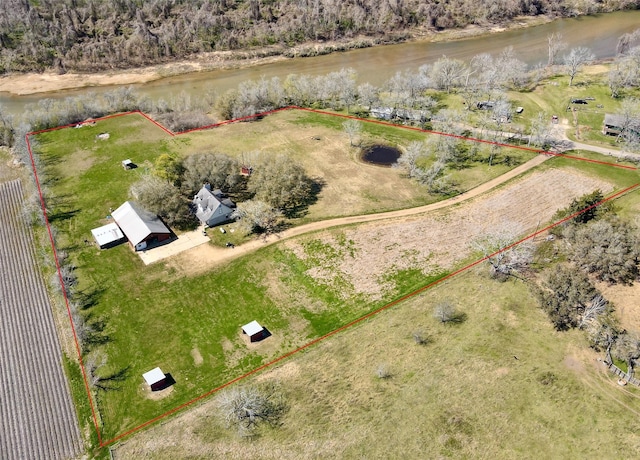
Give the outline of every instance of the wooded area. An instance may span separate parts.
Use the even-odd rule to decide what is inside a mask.
[[[494,24],[524,15],[570,16],[639,7],[639,0],[401,0],[192,0],[2,0],[0,11],[0,74],[13,71],[41,71],[47,69],[82,71],[132,67],[180,59],[202,52],[245,49],[275,45],[290,46],[309,41],[354,40],[364,37],[389,41],[405,39],[413,29],[436,30],[463,27],[470,24],[485,25]]]

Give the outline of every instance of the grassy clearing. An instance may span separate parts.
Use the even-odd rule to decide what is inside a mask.
[[[535,117],[538,112],[543,112],[550,116],[556,114],[561,120],[565,119],[571,129],[567,129],[567,135],[573,140],[586,142],[609,147],[616,147],[615,139],[611,136],[607,136],[601,133],[605,113],[614,113],[620,109],[622,98],[612,99],[607,81],[608,75],[608,68],[601,66],[593,66],[598,72],[581,72],[576,78],[572,87],[568,87],[568,77],[563,75],[547,79],[542,82],[531,92],[510,92],[509,96],[514,105],[518,105],[525,108],[523,115],[527,118]],[[640,91],[630,89],[622,93],[626,97],[639,97]],[[580,99],[595,98],[584,105],[569,103],[574,98]],[[573,112],[567,108],[577,109]]]
[[[150,458],[208,458],[222,455],[226,458],[301,459],[324,458],[616,458],[636,449],[639,443],[637,414],[640,409],[639,391],[619,388],[602,370],[594,354],[584,350],[586,345],[580,333],[556,333],[522,282],[499,283],[488,279],[483,269],[456,278],[390,310],[291,359],[275,369],[252,379],[278,381],[285,391],[290,408],[278,430],[264,429],[256,440],[243,440],[218,422],[214,400],[123,443],[116,452],[123,457]],[[434,304],[449,299],[467,316],[461,324],[439,324],[432,314]],[[419,329],[430,339],[428,345],[416,345],[412,334]],[[381,380],[374,375],[380,364],[386,364],[392,376]]]

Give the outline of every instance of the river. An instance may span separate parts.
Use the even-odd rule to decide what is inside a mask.
[[[138,92],[155,100],[162,98],[166,100],[184,91],[195,96],[207,91],[224,92],[237,86],[242,80],[277,77],[284,78],[290,74],[302,74],[319,75],[349,67],[357,71],[359,82],[367,81],[378,86],[399,71],[416,69],[422,65],[432,62],[444,55],[468,61],[473,56],[482,53],[498,54],[507,46],[512,46],[521,60],[530,65],[547,62],[547,35],[556,32],[561,33],[568,47],[584,46],[590,48],[598,59],[609,59],[615,56],[618,37],[640,27],[640,11],[624,11],[593,16],[557,20],[546,24],[457,40],[438,42],[420,41],[361,49],[315,57],[291,59],[244,68],[191,73],[157,80],[149,83],[132,85]],[[114,87],[93,87],[21,96],[0,92],[0,104],[7,112],[15,114],[22,112],[25,104],[36,102],[41,99],[73,96],[92,91],[96,93],[107,91]]]

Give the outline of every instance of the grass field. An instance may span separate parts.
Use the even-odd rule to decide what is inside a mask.
[[[45,172],[51,222],[59,231],[59,249],[68,251],[77,267],[80,281],[78,291],[89,300],[86,316],[103,324],[107,362],[100,375],[118,375],[122,378],[111,382],[118,390],[96,392],[103,428],[103,439],[109,439],[315,338],[326,333],[447,272],[450,268],[435,265],[429,273],[409,267],[391,267],[386,274],[385,287],[375,299],[356,290],[352,282],[338,276],[323,284],[308,273],[316,267],[331,268],[331,256],[348,257],[351,241],[337,236],[338,246],[325,247],[311,239],[304,251],[312,257],[300,258],[284,246],[271,246],[204,275],[188,277],[163,264],[144,267],[138,257],[125,245],[104,252],[83,241],[90,238],[90,229],[104,223],[107,213],[127,199],[129,187],[158,155],[169,151],[184,155],[208,149],[236,155],[263,146],[268,153],[285,153],[301,161],[311,173],[326,180],[319,202],[309,210],[308,219],[413,206],[435,199],[392,169],[363,166],[354,159],[340,125],[334,126],[320,115],[285,112],[254,123],[232,125],[173,139],[137,115],[101,121],[97,126],[51,132],[38,136]],[[159,365],[179,382],[159,400],[144,390],[141,374]],[[246,344],[239,333],[240,326],[256,318],[275,334],[258,346]],[[376,126],[366,135],[399,144],[410,141],[423,134]],[[460,180],[461,187],[470,188],[474,182],[487,180],[470,166],[468,180]],[[120,161],[129,157],[141,167],[131,171],[122,170]],[[614,174],[611,183],[626,183],[635,172]],[[596,166],[571,164],[577,168],[598,175]],[[96,133],[107,131],[112,135],[108,141],[95,140]],[[490,172],[497,175],[505,170],[495,165]],[[569,160],[554,159],[557,165]],[[522,161],[532,154],[523,153]]]
[[[197,408],[123,442],[116,448],[116,458],[170,459],[241,458],[279,459],[442,458],[620,458],[640,448],[640,392],[618,386],[606,372],[579,332],[557,333],[521,281],[501,283],[488,279],[484,267],[451,280],[321,344],[246,383],[252,385],[267,381],[277,382],[290,405],[279,429],[263,428],[256,439],[242,439],[218,421],[215,401],[209,400]],[[433,305],[444,299],[450,299],[467,318],[462,324],[442,325],[432,317]],[[374,373],[380,364],[388,365],[392,377],[379,380]],[[431,340],[427,345],[416,345],[412,335],[418,329]]]

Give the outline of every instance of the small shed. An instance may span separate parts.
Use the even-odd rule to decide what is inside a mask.
[[[126,159],[121,162],[123,168],[126,170],[134,169],[136,166],[132,161],[131,159]]]
[[[106,225],[90,230],[93,236],[100,249],[105,249],[113,247],[124,242],[126,239],[121,230],[115,222],[113,222]]]
[[[244,334],[248,336],[251,342],[255,342],[259,341],[263,339],[265,335],[265,329],[255,320],[241,327]]]
[[[143,378],[148,385],[150,386],[152,391],[158,391],[164,389],[167,385],[166,386],[167,381],[165,375],[159,367],[157,367],[143,374]]]

